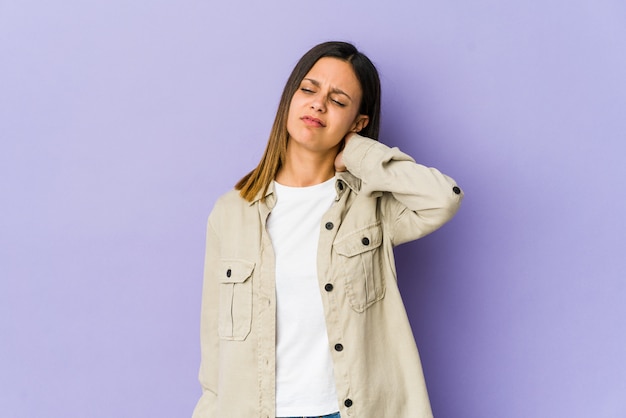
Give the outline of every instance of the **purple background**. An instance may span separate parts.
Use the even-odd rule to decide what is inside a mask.
[[[13,418],[50,417],[189,417],[199,394],[199,312],[205,221],[214,201],[259,160],[284,83],[296,60],[312,45],[330,39],[351,40],[374,60],[381,72],[384,92],[382,142],[402,148],[424,164],[436,166],[456,179],[467,195],[458,217],[434,235],[397,249],[401,286],[419,346],[435,415],[439,418],[626,417],[626,184],[626,4],[617,0],[501,2],[485,0],[457,1],[272,1],[110,0],[50,2],[23,0],[0,3],[0,416]]]

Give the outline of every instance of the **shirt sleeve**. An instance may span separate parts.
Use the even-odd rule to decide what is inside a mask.
[[[217,329],[218,307],[218,284],[212,271],[217,262],[219,251],[219,243],[218,236],[212,225],[212,221],[215,214],[214,210],[209,219],[207,228],[205,258],[200,327],[201,359],[199,378],[202,390],[202,394],[194,410],[192,418],[217,418],[217,381],[218,375],[217,364],[219,345],[219,341]]]
[[[463,198],[463,192],[453,179],[434,168],[430,168],[416,163],[412,158],[395,147],[391,148],[377,141],[355,134],[349,138],[344,150],[343,161],[350,173],[361,180],[361,189],[359,193],[370,196],[382,192],[382,208],[383,220],[391,237],[392,243],[396,245],[419,238],[436,230],[452,218],[457,211]]]

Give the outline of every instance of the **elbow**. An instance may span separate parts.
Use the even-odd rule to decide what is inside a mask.
[[[444,198],[443,196],[441,208],[442,216],[444,219],[443,223],[447,222],[456,214],[459,209],[464,196],[464,192],[456,183],[452,183],[452,185],[449,189]]]
[[[455,183],[451,183],[448,187],[442,188],[442,192],[436,201],[432,202],[432,209],[421,211],[418,215],[430,225],[431,232],[442,226],[452,219],[458,211],[464,196],[463,190]]]

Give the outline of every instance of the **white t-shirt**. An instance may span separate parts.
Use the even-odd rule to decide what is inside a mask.
[[[277,330],[276,353],[276,416],[314,416],[330,414],[339,410],[328,338],[317,272],[317,250],[322,217],[336,199],[335,178],[323,183],[307,187],[289,187],[273,182],[277,200],[268,219],[267,228],[271,238],[276,258]]]

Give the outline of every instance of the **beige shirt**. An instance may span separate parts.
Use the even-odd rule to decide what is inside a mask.
[[[342,417],[373,418],[419,418],[432,416],[419,356],[397,284],[393,247],[421,237],[439,228],[453,216],[459,207],[463,194],[453,180],[435,169],[416,164],[412,158],[398,150],[370,139],[355,135],[348,141],[343,158],[348,171],[336,174],[336,200],[321,221],[317,256],[319,284],[333,360],[335,379]],[[276,310],[274,253],[266,228],[266,221],[276,201],[271,185],[262,201],[260,194],[253,202],[247,202],[234,190],[220,198],[209,216],[201,316],[201,363],[199,377],[203,392],[192,418],[275,418],[275,368]]]

